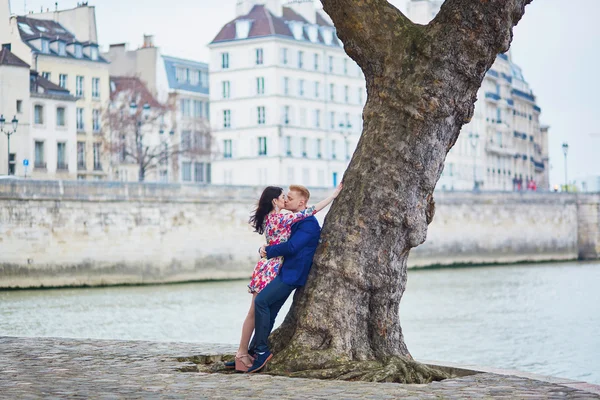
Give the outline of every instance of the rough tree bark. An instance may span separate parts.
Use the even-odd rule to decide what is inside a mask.
[[[368,97],[363,113],[364,127],[360,141],[344,177],[344,189],[328,213],[308,284],[295,297],[293,306],[284,323],[271,337],[275,357],[269,368],[270,373],[298,376],[382,381],[421,382],[442,379],[444,375],[413,362],[404,340],[399,317],[399,305],[407,282],[407,260],[410,249],[423,243],[434,212],[433,190],[440,176],[447,153],[457,140],[461,127],[472,118],[478,88],[497,55],[508,50],[512,37],[512,30],[524,14],[525,6],[532,0],[446,0],[436,18],[426,26],[414,24],[386,0],[322,0],[325,11],[331,16],[348,55],[360,65],[366,78]]]

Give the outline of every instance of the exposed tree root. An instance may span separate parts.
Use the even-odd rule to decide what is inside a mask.
[[[384,362],[374,361],[349,361],[329,362],[325,368],[298,370],[291,372],[286,370],[282,364],[274,363],[268,365],[263,372],[271,375],[275,375],[300,378],[376,382],[391,382],[409,384],[424,384],[449,378],[449,374],[404,357],[393,357]],[[198,356],[177,358],[181,362],[190,363],[178,370],[182,372],[223,373],[230,374],[236,371],[229,369],[225,369],[223,362],[233,360],[233,355],[224,355],[222,356]],[[190,365],[196,364],[195,368]]]
[[[327,368],[319,369],[310,369],[291,372],[286,371],[282,365],[270,365],[267,372],[268,374],[302,378],[325,379],[335,379],[353,381],[382,382],[392,382],[408,384],[423,384],[450,378],[450,375],[442,371],[427,366],[410,359],[402,357],[393,357],[384,362],[374,361],[347,361],[329,365]]]

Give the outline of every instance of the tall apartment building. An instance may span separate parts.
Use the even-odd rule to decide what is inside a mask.
[[[477,96],[474,115],[471,121],[463,127],[458,140],[447,156],[443,174],[436,188],[444,190],[469,190],[475,186],[482,190],[524,190],[531,188],[549,190],[548,135],[548,127],[540,124],[541,109],[536,102],[536,98],[524,77],[521,68],[513,62],[509,53],[498,55],[495,62],[486,75]],[[415,23],[427,24],[439,11],[443,1],[439,0],[412,0],[407,4],[409,18]]]
[[[182,146],[188,146],[191,142],[197,140],[203,143],[193,143],[193,147],[206,147],[209,154],[211,146],[209,116],[209,98],[208,65],[201,62],[162,55],[160,49],[154,45],[152,36],[145,34],[143,47],[130,51],[125,43],[110,45],[109,51],[102,55],[111,62],[110,69],[111,77],[137,77],[157,101],[170,107],[173,110],[169,124],[174,132],[170,140],[180,142]],[[175,167],[170,166],[167,172],[163,172],[156,178],[161,181],[210,183],[212,174],[211,154],[193,157],[183,155],[178,158]]]
[[[362,129],[362,110],[366,97],[364,78],[360,69],[345,53],[332,25],[327,16],[316,9],[312,1],[291,1],[282,6],[279,1],[240,0],[237,5],[236,18],[224,25],[209,45],[211,85],[210,91],[212,132],[217,144],[218,154],[213,166],[213,182],[222,184],[251,185],[279,184],[284,185],[295,183],[316,187],[334,186],[340,181],[355,148]]]
[[[5,121],[4,130],[14,132],[12,120],[16,119],[16,130],[10,137],[10,149],[7,149],[9,142],[3,133],[0,138],[0,173],[22,177],[32,177],[38,179],[76,179],[76,144],[75,111],[77,98],[70,95],[69,91],[54,84],[30,69],[29,65],[11,52],[7,46],[0,51],[0,109]]]
[[[0,43],[9,44],[12,52],[27,63],[44,78],[70,92],[77,98],[74,115],[65,115],[66,120],[73,120],[77,133],[76,149],[66,149],[77,154],[77,179],[106,179],[106,172],[103,163],[106,157],[103,153],[101,135],[101,117],[103,109],[108,104],[109,92],[109,65],[99,54],[94,7],[81,5],[73,9],[42,13],[31,13],[25,16],[11,16],[9,0],[0,0]]]

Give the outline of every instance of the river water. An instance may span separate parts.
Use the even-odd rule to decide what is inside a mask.
[[[409,270],[408,286],[400,307],[402,325],[408,347],[415,359],[444,361],[512,369],[587,381],[600,384],[600,263],[570,263],[421,270]],[[14,291],[0,291],[0,336],[40,336],[218,343],[237,343],[241,324],[249,305],[250,298],[245,289],[246,281],[231,281],[152,286]],[[289,306],[288,302],[277,319],[279,324]]]

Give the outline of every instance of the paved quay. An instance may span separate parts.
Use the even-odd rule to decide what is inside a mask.
[[[245,399],[249,398],[272,399],[390,399],[394,398],[417,399],[600,399],[600,395],[592,393],[598,386],[555,378],[555,383],[500,373],[481,373],[423,385],[409,385],[296,379],[258,374],[253,375],[188,372],[183,371],[197,371],[196,364],[186,360],[206,358],[220,359],[219,354],[232,353],[234,349],[230,345],[77,339],[0,337],[0,399],[56,399],[60,398],[137,399],[176,399],[183,398],[206,399]]]

